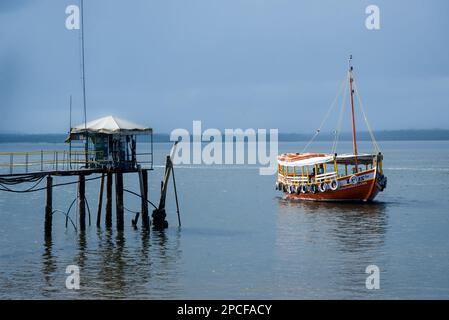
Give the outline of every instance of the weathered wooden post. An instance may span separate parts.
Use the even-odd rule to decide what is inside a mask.
[[[79,218],[79,223],[80,231],[85,231],[86,227],[86,222],[85,220],[86,216],[86,212],[85,191],[85,176],[81,174],[80,176],[79,174],[78,193],[78,198]]]
[[[100,185],[100,189],[99,196],[97,214],[97,224],[96,222],[98,229],[101,225],[101,216],[103,197],[104,185],[104,181],[105,175],[106,174],[102,173]]]
[[[146,170],[142,170],[141,173],[141,185],[141,201],[142,223],[142,228],[147,229],[149,229],[149,224],[148,203],[148,171]]]
[[[45,219],[45,238],[47,239],[51,238],[52,232],[52,182],[53,178],[50,174],[48,177],[47,175],[46,196]]]
[[[117,230],[119,231],[123,231],[124,229],[124,215],[123,194],[123,174],[122,172],[118,172],[117,174],[116,172],[116,216]]]
[[[165,170],[164,179],[161,183],[161,195],[158,209],[153,210],[152,216],[153,220],[153,225],[155,229],[160,230],[168,228],[168,223],[165,219],[166,217],[166,213],[165,206],[167,189],[168,185],[168,181],[170,177],[172,162],[170,156],[166,156],[166,165]]]
[[[108,172],[107,175],[106,190],[107,196],[106,201],[105,218],[105,222],[106,228],[111,228],[112,226],[112,177],[113,177],[111,172]]]

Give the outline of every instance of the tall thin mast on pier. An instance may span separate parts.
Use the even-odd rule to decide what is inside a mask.
[[[80,0],[81,2],[81,50],[82,58],[81,56],[82,72],[82,78],[83,100],[84,115],[85,133],[85,162],[87,168],[88,166],[88,158],[89,140],[87,126],[87,111],[86,96],[85,73],[85,60],[84,55],[85,57],[84,40],[84,0]]]

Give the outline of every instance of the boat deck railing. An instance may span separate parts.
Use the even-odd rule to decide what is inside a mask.
[[[326,172],[328,173],[320,174],[315,176],[315,181],[318,182],[323,182],[329,180],[331,180],[337,177],[337,173],[335,172]]]
[[[338,177],[338,176],[337,172],[328,172],[326,173],[317,175],[312,177],[312,180],[311,179],[308,175],[284,175],[280,173],[278,173],[278,181],[289,184],[308,184],[312,182],[315,183],[327,182],[332,180]]]
[[[296,177],[291,177],[291,181],[294,182],[304,183],[308,183],[309,179],[308,176],[294,176]]]

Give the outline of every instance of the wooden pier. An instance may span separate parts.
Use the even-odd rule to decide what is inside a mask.
[[[94,150],[90,150],[86,147],[83,158],[82,152],[73,150],[71,145],[69,151],[48,151],[9,153],[0,153],[0,191],[24,193],[45,190],[44,231],[45,239],[51,239],[52,234],[54,187],[77,184],[77,193],[76,198],[69,208],[66,214],[66,227],[71,207],[77,202],[78,214],[78,228],[81,233],[85,232],[87,224],[91,225],[91,211],[86,198],[86,183],[93,180],[101,179],[96,214],[96,227],[101,228],[104,192],[106,188],[104,223],[105,227],[109,229],[113,227],[113,184],[115,180],[115,223],[117,231],[124,231],[125,217],[124,192],[140,197],[140,211],[132,221],[133,226],[137,227],[139,216],[141,216],[141,228],[146,231],[150,231],[149,205],[153,206],[152,223],[153,227],[157,229],[165,229],[168,225],[166,219],[165,204],[168,181],[171,173],[175,184],[172,159],[176,145],[172,149],[171,154],[167,156],[165,172],[161,185],[161,193],[158,207],[150,201],[148,195],[148,181],[149,171],[153,171],[153,159],[152,130],[127,122],[118,123],[122,125],[124,123],[129,127],[116,130],[108,134],[105,129],[99,130],[95,122],[96,129],[88,129],[92,124],[83,125],[83,129],[72,129],[69,140],[88,138],[85,130],[90,130],[89,138],[95,146]],[[137,153],[135,135],[144,132],[151,132],[151,144],[149,152]],[[124,174],[136,174],[139,180],[139,192],[132,191],[125,188],[124,183]],[[29,190],[12,190],[10,186],[32,182],[37,182]],[[56,183],[55,177],[77,177],[77,181]],[[175,185],[175,192],[179,226],[180,224],[178,199]],[[40,183],[46,179],[46,187],[39,187]],[[110,124],[104,126],[110,127]]]
[[[118,231],[124,231],[124,192],[129,190],[125,189],[123,179],[125,174],[135,173],[139,179],[139,185],[142,186],[140,194],[132,192],[135,195],[141,198],[142,228],[149,231],[150,224],[148,216],[148,206],[150,202],[148,200],[148,173],[151,169],[128,170],[124,171],[119,170],[81,169],[79,170],[52,171],[44,172],[34,172],[26,174],[0,174],[0,181],[5,181],[9,179],[13,179],[19,182],[21,178],[27,178],[32,174],[36,179],[40,177],[46,180],[46,186],[35,191],[45,190],[45,219],[44,223],[45,237],[47,238],[51,237],[52,231],[54,188],[61,185],[55,184],[55,177],[77,177],[76,181],[60,184],[62,185],[77,184],[77,202],[79,223],[78,224],[79,231],[84,232],[86,229],[87,212],[91,210],[87,208],[86,191],[86,182],[92,180],[101,179],[98,199],[96,223],[97,227],[101,228],[101,219],[103,207],[103,197],[104,189],[106,189],[104,224],[106,228],[112,228],[113,224],[112,214],[113,200],[113,177],[115,179],[116,227]],[[106,180],[106,188],[104,188],[104,180]],[[93,178],[88,178],[92,176],[97,176]],[[23,179],[23,183],[28,182]]]

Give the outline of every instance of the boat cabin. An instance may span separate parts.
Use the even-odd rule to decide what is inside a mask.
[[[69,136],[66,141],[70,146],[71,163],[80,163],[84,162],[85,168],[100,168],[126,170],[136,170],[139,164],[152,164],[152,156],[153,142],[152,129],[114,116],[109,116],[81,124],[71,129]],[[137,153],[137,140],[138,136],[145,136],[140,138],[150,144],[147,152],[141,153]],[[72,151],[77,148],[83,149],[81,151]]]
[[[377,168],[380,173],[382,172],[382,155],[362,154],[355,156],[351,154],[333,155],[328,154],[308,153],[301,154],[299,153],[289,153],[278,156],[278,168],[279,176],[285,180],[291,180],[291,183],[296,185],[305,184],[312,184],[324,182],[328,183],[337,178],[347,177]]]
[[[387,181],[383,174],[382,164],[383,156],[381,153],[375,154],[346,154],[338,155],[311,153],[287,153],[278,156],[278,176],[276,188],[296,197],[309,200],[325,200],[329,201],[342,200],[361,200],[365,201],[372,200],[378,192],[383,190],[386,186]]]

